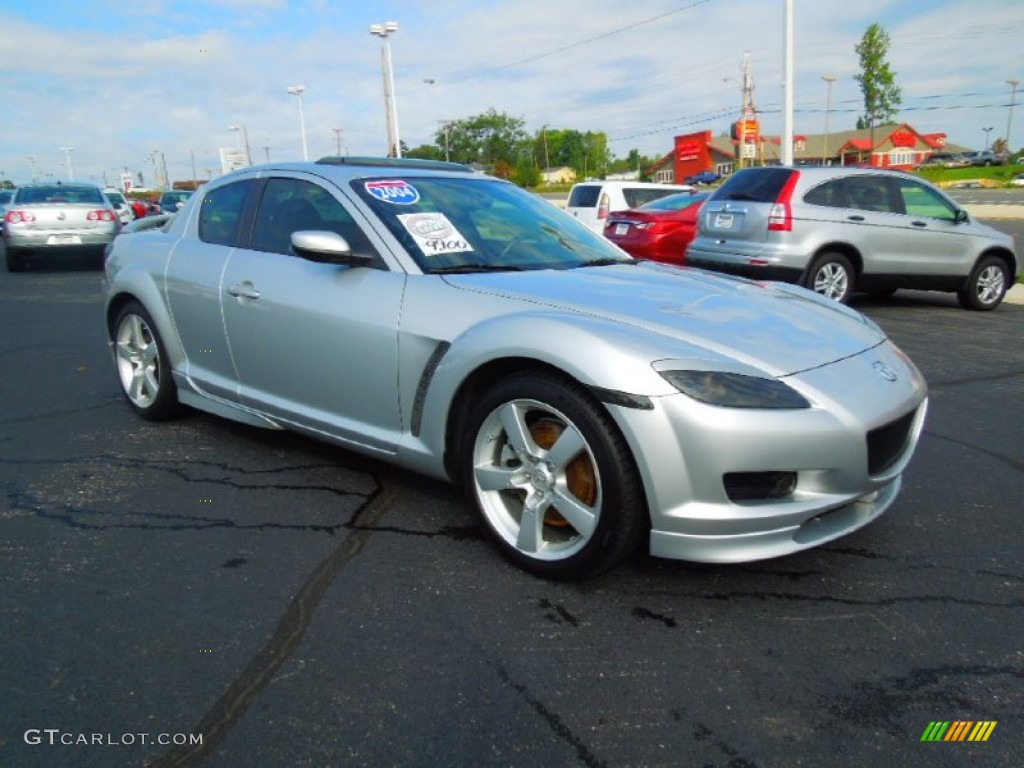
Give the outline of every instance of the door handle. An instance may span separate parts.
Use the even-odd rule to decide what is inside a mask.
[[[862,216],[856,215],[851,215],[847,217],[849,221],[861,222],[865,220],[866,219]]]
[[[913,226],[922,228],[927,227],[927,223],[923,221],[912,221]]]
[[[232,296],[238,298],[259,299],[261,294],[250,282],[233,285],[227,288],[227,292]]]

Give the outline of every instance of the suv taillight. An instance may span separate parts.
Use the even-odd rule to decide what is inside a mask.
[[[597,216],[599,220],[603,220],[607,218],[609,214],[610,203],[610,199],[607,193],[602,193],[599,202]]]
[[[771,208],[768,219],[768,231],[792,231],[793,227],[791,200],[793,192],[800,175],[799,171],[793,171],[782,188],[777,199]]]

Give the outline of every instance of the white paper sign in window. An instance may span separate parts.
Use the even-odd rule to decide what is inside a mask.
[[[426,256],[452,253],[470,252],[474,250],[459,231],[442,212],[402,214],[397,217]]]

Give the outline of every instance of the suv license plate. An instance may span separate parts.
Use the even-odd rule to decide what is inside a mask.
[[[714,223],[715,227],[722,228],[732,228],[734,221],[734,215],[727,213],[720,213],[716,215]]]
[[[629,229],[629,224],[625,223],[618,223],[615,228],[615,234],[618,236],[623,236],[627,234]]]

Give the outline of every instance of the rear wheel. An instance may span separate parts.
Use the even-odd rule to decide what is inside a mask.
[[[564,580],[586,578],[605,570],[634,551],[648,527],[639,477],[628,446],[607,415],[579,385],[547,372],[515,374],[495,384],[470,412],[463,461],[466,488],[486,532],[502,553],[521,568],[541,577]]]
[[[993,309],[1001,303],[1009,286],[1009,273],[1005,262],[994,256],[986,256],[979,260],[965,282],[958,291],[958,298],[963,308],[985,311]]]
[[[23,255],[15,249],[7,248],[5,251],[6,263],[6,267],[9,272],[23,272],[26,268],[26,262]]]
[[[161,339],[147,311],[138,302],[132,301],[123,307],[114,324],[114,344],[116,363],[123,392],[131,407],[143,418],[154,421],[165,420],[177,416],[181,409],[167,356]]]
[[[854,289],[855,278],[852,266],[848,258],[839,253],[831,252],[826,252],[815,259],[805,278],[804,286],[826,297],[841,303],[847,303]]]

